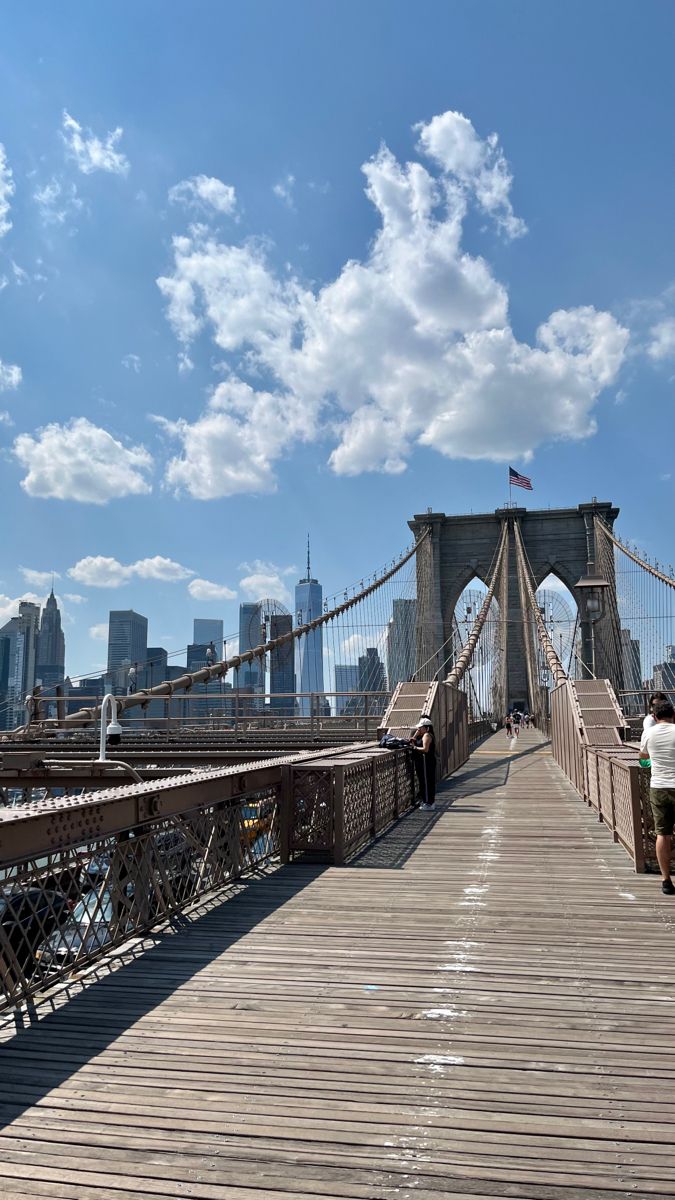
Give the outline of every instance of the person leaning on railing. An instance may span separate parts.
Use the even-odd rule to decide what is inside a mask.
[[[433,809],[435,800],[436,772],[436,753],[435,738],[431,718],[421,717],[410,741],[414,756],[415,767],[419,784],[421,804],[420,808],[427,811]]]
[[[651,760],[650,802],[653,814],[656,837],[656,854],[662,877],[662,891],[667,895],[675,895],[675,888],[670,876],[673,831],[675,824],[675,710],[668,700],[655,703],[653,710],[654,723],[643,731],[640,747],[640,758]]]

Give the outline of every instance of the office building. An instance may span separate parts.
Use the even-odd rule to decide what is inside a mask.
[[[383,664],[376,648],[372,647],[367,647],[364,655],[360,656],[358,660],[358,690],[362,693],[378,693],[386,691],[386,678]],[[382,714],[385,710],[387,702],[386,696],[373,696],[368,698],[368,712],[372,714]],[[360,708],[364,712],[365,700]]]
[[[216,657],[219,662],[222,658],[224,630],[224,624],[222,620],[206,618],[195,618],[193,624],[193,644],[213,645],[216,653]]]
[[[18,616],[11,618],[0,630],[0,637],[8,640],[9,646],[5,653],[8,657],[6,692],[3,698],[3,712],[5,716],[5,729],[12,729],[25,721],[24,703],[26,695],[33,691],[35,684],[36,649],[40,610],[39,606],[29,602],[20,601]]]
[[[239,655],[243,654],[260,645],[261,635],[261,616],[259,603],[241,603],[239,611]],[[264,663],[262,659],[256,659],[250,662],[242,664],[238,671],[234,673],[233,682],[235,687],[250,689],[251,694],[263,693],[265,689],[264,668]]]
[[[112,610],[109,614],[108,659],[107,669],[109,673],[115,671],[119,668],[136,664],[143,667],[147,658],[147,618],[131,610]]]
[[[639,640],[631,637],[631,630],[622,627],[620,633],[621,641],[624,688],[627,694],[624,698],[624,711],[629,715],[639,715],[643,710],[641,661],[640,644]]]
[[[354,705],[348,694],[339,695],[339,693],[353,693],[358,691],[359,677],[359,669],[357,664],[335,664],[335,691],[337,692],[335,708],[337,717],[343,715],[349,710],[350,703],[353,710]]]
[[[309,716],[311,712],[311,693],[320,693],[324,691],[323,659],[323,631],[321,626],[296,640],[295,671],[297,692],[305,694],[298,697],[298,713],[303,716]],[[304,625],[321,616],[323,612],[322,586],[311,574],[309,544],[308,540],[306,577],[298,581],[295,590],[295,613],[296,627]]]
[[[65,675],[65,640],[61,624],[61,616],[54,593],[53,587],[42,611],[41,621],[36,643],[36,666],[35,671],[36,679],[43,689],[52,691],[57,684],[63,683]]]
[[[655,664],[653,670],[653,687],[655,691],[662,691],[668,694],[672,700],[675,693],[675,661],[667,661],[659,664]]]
[[[281,646],[270,651],[269,655],[270,673],[270,707],[274,714],[292,716],[295,711],[295,674],[294,670],[295,656],[293,641],[289,640]],[[292,615],[284,613],[270,613],[268,639],[272,641],[285,635],[292,633]]]
[[[401,682],[410,681],[415,670],[416,614],[416,599],[406,599],[393,600],[392,617],[387,628],[386,652],[388,684],[391,691]]]
[[[100,703],[105,693],[105,676],[83,678],[74,684],[67,677],[64,682],[64,694],[68,697],[67,710],[69,714],[76,712],[84,708],[90,708]]]
[[[111,610],[109,616],[108,659],[106,684],[114,694],[124,694],[130,689],[134,692],[139,686],[139,672],[144,671],[147,657],[147,618],[131,610]]]
[[[8,636],[0,636],[0,730],[6,730],[9,728],[8,717],[8,686],[11,640]]]

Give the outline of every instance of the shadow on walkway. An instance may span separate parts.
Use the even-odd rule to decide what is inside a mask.
[[[180,929],[167,929],[151,935],[152,944],[131,961],[110,960],[106,975],[100,975],[105,963],[97,965],[97,978],[87,977],[78,986],[83,989],[67,999],[41,1000],[31,1011],[6,1016],[3,1041],[0,1045],[0,1078],[17,1081],[17,1103],[0,1103],[0,1128],[4,1128],[115,1041],[138,1021],[265,919],[317,879],[325,867],[290,866],[245,884],[236,894],[211,899],[210,911],[185,918]],[[13,1019],[16,1031],[8,1034]]]

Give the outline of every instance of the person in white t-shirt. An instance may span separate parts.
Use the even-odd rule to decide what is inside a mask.
[[[663,692],[656,692],[649,696],[649,709],[648,713],[643,720],[643,735],[651,728],[655,726],[656,722],[653,714],[655,706],[658,704],[668,702],[668,696]]]
[[[648,757],[651,761],[650,802],[653,814],[656,837],[656,854],[662,877],[662,891],[667,895],[675,895],[675,888],[670,876],[673,831],[675,826],[675,710],[668,700],[654,704],[654,724],[643,731],[640,747],[640,758]]]

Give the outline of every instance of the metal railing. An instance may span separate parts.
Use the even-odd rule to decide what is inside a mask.
[[[551,693],[551,738],[554,757],[579,794],[630,856],[637,873],[647,870],[656,865],[653,822],[649,796],[649,772],[639,766],[637,745],[633,743],[608,747],[589,745],[583,714],[575,696],[574,685],[566,681]]]
[[[224,801],[25,860],[0,871],[0,1009],[47,988],[66,975],[85,966],[133,936],[146,931],[207,893],[223,886],[262,866],[278,853],[279,785],[274,785],[236,800]]]
[[[405,752],[355,745],[281,757],[260,765],[205,769],[167,779],[122,785],[75,798],[47,799],[0,812],[0,1010],[15,1006],[101,958],[130,938],[143,934],[214,890],[220,889],[280,858],[284,861],[301,851],[314,850],[324,860],[340,863],[409,808],[414,794],[411,757]]]
[[[290,804],[283,809],[281,839],[282,861],[287,862],[298,855],[311,855],[341,866],[350,855],[378,835],[413,805],[415,789],[412,756],[404,750],[365,748],[331,758],[324,758],[313,763],[294,763],[287,767]]]
[[[249,690],[234,688],[220,691],[217,679],[210,687],[206,684],[196,685],[205,690],[181,693],[163,698],[150,697],[144,705],[117,713],[124,730],[151,730],[159,734],[191,730],[197,732],[271,730],[307,730],[314,732],[338,728],[367,736],[374,735],[391,698],[391,691],[326,691],[299,693],[253,693]],[[39,687],[33,695],[29,725],[42,726],[46,713],[54,711],[60,723],[68,716],[74,716],[90,702],[100,706],[102,695],[65,695],[58,698],[41,696]],[[0,738],[12,738],[12,731],[4,731]],[[120,709],[126,697],[115,697]]]

